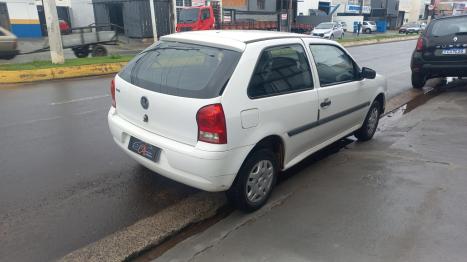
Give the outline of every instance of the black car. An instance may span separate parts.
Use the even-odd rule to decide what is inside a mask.
[[[446,17],[434,20],[429,24],[427,28],[418,39],[415,51],[413,53],[411,63],[412,77],[412,84],[414,88],[422,88],[425,84],[426,80],[437,77],[467,77],[467,14],[460,16],[456,16]]]

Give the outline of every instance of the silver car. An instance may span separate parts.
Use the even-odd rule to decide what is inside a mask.
[[[377,26],[375,22],[373,21],[363,21],[362,28],[363,29],[361,29],[363,33],[371,34],[372,32],[376,32],[377,30]]]
[[[311,33],[312,36],[317,37],[331,39],[339,38],[343,38],[344,36],[344,31],[340,23],[334,22],[324,22],[315,27]]]
[[[0,28],[0,59],[13,59],[19,52],[17,49],[17,37],[13,34],[7,30],[1,27]]]

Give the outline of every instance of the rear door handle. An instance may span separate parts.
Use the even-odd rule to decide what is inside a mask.
[[[329,98],[325,98],[327,99],[323,99],[325,100],[320,104],[321,108],[326,108],[330,106],[331,104],[331,100]]]

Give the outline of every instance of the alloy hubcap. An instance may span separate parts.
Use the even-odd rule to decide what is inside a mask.
[[[369,134],[371,134],[374,132],[375,132],[377,126],[379,115],[378,109],[376,107],[374,108],[373,108],[371,112],[368,120],[368,124],[367,129]]]
[[[246,188],[246,192],[248,200],[253,203],[261,202],[268,194],[271,188],[273,180],[274,170],[272,163],[268,160],[260,160],[252,169],[248,177]]]

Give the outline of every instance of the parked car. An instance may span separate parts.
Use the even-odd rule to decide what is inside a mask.
[[[361,31],[362,29],[362,33],[372,34],[370,33],[374,32],[377,32],[377,26],[375,22],[373,21],[363,21]]]
[[[414,33],[418,34],[422,31],[423,31],[422,25],[418,23],[409,23],[404,25],[399,29],[399,33],[403,33],[408,34]]]
[[[323,22],[325,23],[321,23],[315,27],[312,31],[311,35],[315,37],[325,38],[329,39],[342,38],[344,37],[344,31],[339,23],[335,22]]]
[[[250,211],[260,208],[268,199],[280,172],[291,168],[312,153],[342,138],[354,134],[361,142],[371,139],[376,131],[378,120],[385,107],[386,80],[367,67],[361,68],[344,48],[334,41],[318,39],[305,35],[279,32],[255,31],[208,31],[186,32],[163,36],[159,42],[151,46],[135,57],[111,82],[112,105],[108,114],[108,124],[114,140],[121,149],[141,164],[159,174],[188,185],[207,191],[225,191],[229,200],[239,209]]]
[[[13,34],[7,30],[1,27],[0,28],[0,59],[13,59],[19,52],[17,48],[18,47],[17,42],[17,37]]]
[[[71,28],[67,21],[60,19],[59,21],[59,25],[60,31],[62,35],[71,34],[72,32]]]
[[[425,84],[427,79],[438,77],[467,77],[467,15],[446,17],[433,20],[419,38],[412,56],[411,64],[412,76],[412,84],[414,88],[422,88]]]

